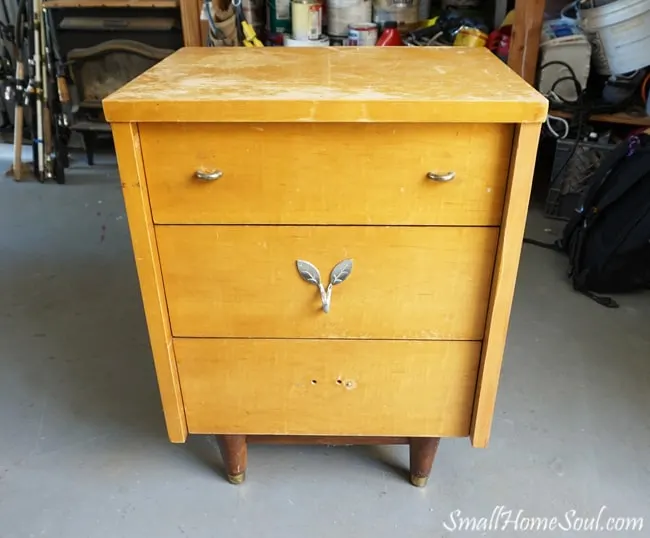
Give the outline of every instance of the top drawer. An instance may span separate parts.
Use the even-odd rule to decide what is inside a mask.
[[[513,133],[512,124],[392,124],[352,123],[340,124],[291,123],[257,124],[145,124],[140,125],[142,149],[154,221],[159,224],[279,224],[470,225],[500,225]],[[198,179],[198,171],[219,179]]]

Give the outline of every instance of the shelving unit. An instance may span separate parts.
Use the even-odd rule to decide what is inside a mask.
[[[545,0],[516,0],[515,7],[516,18],[514,23],[508,65],[530,84],[534,85],[536,74],[539,51],[541,29],[544,16]],[[589,117],[590,121],[625,125],[650,127],[650,116],[636,115],[624,112],[609,114],[596,114]],[[567,118],[571,117],[570,113],[559,111],[552,111],[554,115]]]
[[[589,121],[609,123],[646,127],[650,127],[650,116],[635,115],[623,112],[608,114],[594,114],[589,117]],[[556,110],[551,110],[551,113],[555,116],[566,118],[570,118],[572,114],[564,111]]]
[[[148,8],[169,9],[180,8],[181,20],[184,46],[200,46],[202,42],[201,38],[200,21],[201,0],[43,0],[43,7],[47,9],[96,8]]]
[[[175,8],[179,6],[179,0],[102,0],[98,1],[88,0],[46,0],[42,3],[44,8]]]

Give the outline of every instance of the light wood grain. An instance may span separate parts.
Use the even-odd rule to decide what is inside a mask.
[[[480,371],[478,381],[471,436],[473,446],[486,447],[489,439],[511,308],[520,256],[540,130],[540,125],[520,125],[515,137],[513,159],[510,173],[509,186],[501,231],[491,294],[487,328],[483,345]]]
[[[512,35],[508,60],[508,65],[529,84],[534,85],[536,78],[541,32],[544,16],[545,0],[517,0],[515,7],[515,20],[512,31]]]
[[[173,336],[197,337],[356,338],[481,340],[483,335],[498,233],[498,228],[427,227],[307,227],[157,226],[156,230]],[[335,263],[352,257],[354,265],[351,276],[333,289],[330,313],[323,313],[317,287],[303,280],[296,269],[296,260],[303,259],[317,265],[326,286]]]
[[[473,342],[403,342],[282,340],[174,339],[189,428],[191,433],[318,435],[467,436],[469,430],[480,348],[480,344]]]
[[[179,0],[180,5],[182,29],[184,46],[187,47],[198,47],[202,45],[200,23],[200,16],[202,1],[200,0]]]
[[[118,165],[135,258],[158,383],[169,437],[172,442],[185,442],[187,433],[182,397],[179,384],[160,268],[156,241],[147,192],[147,186],[140,148],[140,142],[136,124],[112,124],[113,135],[118,158]]]
[[[512,125],[496,124],[203,124],[143,124],[141,128],[142,144],[155,223],[234,224],[407,224],[500,225],[513,132]],[[197,169],[223,171],[223,178],[212,182],[199,181],[195,176]],[[451,182],[437,182],[427,178],[427,172],[445,174],[452,171],[457,175]]]
[[[103,101],[107,121],[184,122],[300,122],[380,122],[403,123],[441,122],[469,123],[515,123],[544,121],[548,102],[485,48],[391,47],[363,47],[297,48],[289,47],[240,48],[223,47],[219,48],[185,48],[163,60]]]

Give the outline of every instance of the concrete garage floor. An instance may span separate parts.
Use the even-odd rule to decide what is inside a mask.
[[[524,249],[490,449],[472,449],[467,439],[442,441],[428,488],[416,490],[404,478],[409,455],[405,447],[250,447],[248,482],[236,488],[221,478],[221,462],[213,439],[193,436],[186,445],[171,445],[166,439],[120,189],[113,160],[105,158],[90,170],[79,157],[66,186],[0,179],[0,538],[227,537],[273,536],[322,538],[349,537],[529,536],[525,530],[454,532],[450,512],[460,510],[462,516],[489,517],[497,505],[532,516],[565,517],[566,511],[577,510],[576,516],[593,517],[606,505],[605,516],[645,516],[645,530],[615,536],[650,536],[650,293],[620,297],[621,309],[611,311],[573,292],[564,277],[566,261],[555,253],[528,246]],[[539,215],[531,214],[530,234],[551,240]],[[0,159],[3,171],[9,166],[11,147],[3,146]],[[550,536],[589,536],[589,532],[546,532]]]

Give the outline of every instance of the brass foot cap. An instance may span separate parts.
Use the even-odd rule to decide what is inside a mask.
[[[422,487],[426,486],[428,479],[428,477],[423,477],[414,475],[410,475],[410,480],[413,485],[417,487]]]
[[[234,475],[228,475],[227,477],[228,481],[232,484],[240,484],[244,482],[245,476],[245,472],[244,472]]]

